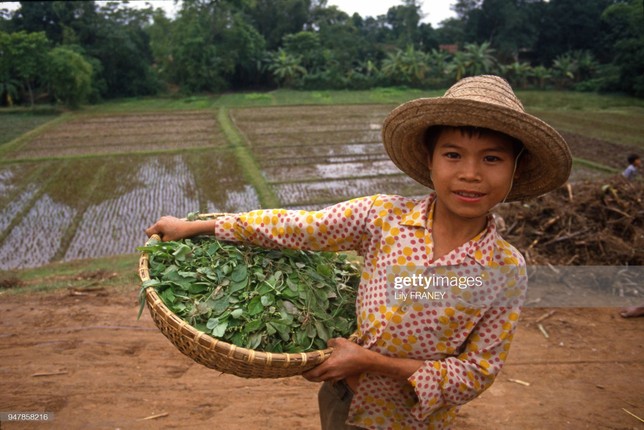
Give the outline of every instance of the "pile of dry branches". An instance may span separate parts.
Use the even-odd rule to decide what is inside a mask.
[[[527,202],[506,205],[499,212],[503,219],[500,228],[502,236],[522,252],[528,264],[579,265],[644,265],[644,185],[642,181],[628,182],[620,176],[605,180],[581,182],[567,185],[553,192]]]

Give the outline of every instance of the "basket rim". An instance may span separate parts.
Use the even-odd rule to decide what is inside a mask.
[[[181,323],[183,329],[189,332],[194,339],[202,339],[213,345],[217,345],[217,349],[225,349],[229,351],[230,356],[240,357],[244,361],[251,363],[256,360],[266,367],[276,367],[265,363],[278,363],[282,362],[291,363],[297,363],[297,367],[304,367],[312,361],[326,359],[334,349],[330,347],[324,349],[295,353],[277,353],[250,349],[238,346],[228,342],[218,339],[207,333],[197,329],[170,310],[165,304],[152,285],[144,288],[145,292],[145,298],[148,308],[151,309],[154,305],[155,311],[159,311]],[[149,257],[147,252],[142,252],[139,259],[139,267],[138,271],[139,277],[142,283],[150,280],[149,267]],[[150,242],[157,241],[162,241],[158,235],[152,234],[146,243],[146,247]],[[214,214],[203,214],[202,216],[208,216]]]

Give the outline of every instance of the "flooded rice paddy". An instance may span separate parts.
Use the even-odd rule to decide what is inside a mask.
[[[144,229],[161,215],[184,216],[190,212],[240,212],[262,207],[257,192],[248,182],[231,146],[218,125],[216,111],[115,115],[96,117],[79,117],[52,126],[6,155],[6,161],[0,165],[0,269],[5,270],[42,265],[51,262],[132,253],[145,241]],[[314,210],[345,199],[377,193],[422,194],[427,191],[399,172],[387,157],[380,141],[380,124],[392,106],[308,106],[241,109],[228,112],[236,129],[261,170],[261,177],[277,196],[282,207]]]

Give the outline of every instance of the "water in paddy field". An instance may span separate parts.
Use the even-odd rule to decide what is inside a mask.
[[[11,178],[15,175],[5,167],[0,168],[0,188],[16,195],[0,209],[2,240],[0,244],[0,269],[5,270],[38,266],[51,262],[54,258],[64,261],[137,252],[136,247],[145,244],[146,237],[143,230],[162,215],[186,216],[189,212],[198,211],[206,212],[251,210],[259,206],[254,189],[243,182],[230,180],[218,181],[216,175],[209,181],[212,187],[207,196],[197,188],[197,179],[182,155],[139,157],[127,160],[129,174],[120,183],[116,181],[109,166],[103,169],[99,178],[95,178],[94,190],[101,190],[100,198],[94,193],[89,193],[83,198],[65,199],[52,190],[52,182],[47,183],[43,178],[20,189],[11,185]],[[227,165],[225,157],[211,160],[212,172],[216,172],[218,164]],[[61,169],[56,175],[64,177],[66,169]],[[89,177],[85,186],[93,182]],[[220,182],[225,183],[225,187],[219,187]],[[210,199],[218,193],[217,200]]]

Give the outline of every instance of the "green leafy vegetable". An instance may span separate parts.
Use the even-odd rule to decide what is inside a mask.
[[[269,250],[252,246],[227,243],[204,237],[172,242],[154,242],[138,249],[149,254],[150,280],[143,283],[143,288],[154,288],[169,309],[194,327],[224,341],[247,348],[273,352],[300,352],[326,348],[326,341],[332,337],[349,337],[356,328],[355,305],[357,287],[359,280],[359,268],[343,254],[294,250]]]

